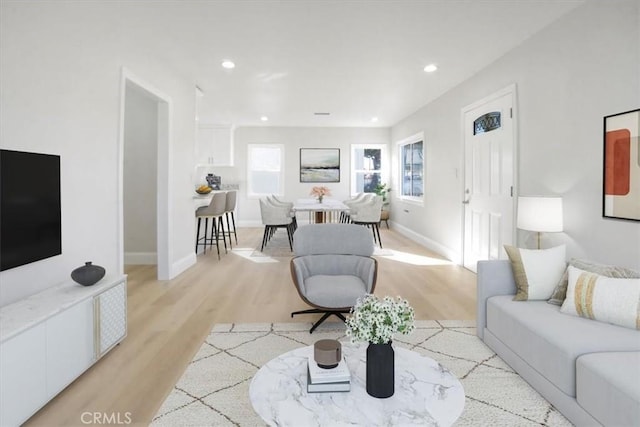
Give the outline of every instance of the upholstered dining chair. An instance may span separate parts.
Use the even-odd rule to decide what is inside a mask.
[[[348,313],[360,297],[373,292],[376,284],[378,263],[372,256],[374,249],[372,240],[367,229],[358,225],[334,223],[336,224],[312,224],[299,227],[294,236],[294,256],[290,263],[292,279],[301,299],[314,308],[292,312],[291,317],[300,314],[322,314],[321,318],[310,328],[310,334],[330,316],[334,315],[345,321],[344,314]]]
[[[295,212],[293,209],[294,204],[291,202],[287,202],[282,200],[278,198],[274,195],[270,196],[267,196],[267,200],[273,205],[284,207],[287,207],[289,210],[289,214],[292,218],[292,222],[293,230],[297,229],[297,221],[296,217]]]
[[[292,250],[293,235],[294,231],[292,218],[288,207],[279,206],[274,204],[265,198],[266,199],[260,199],[260,205],[262,222],[265,227],[262,241],[261,250],[262,251],[278,228],[285,228],[287,232],[290,247]]]
[[[218,259],[220,259],[219,239],[221,234],[224,243],[225,253],[227,252],[227,248],[225,234],[223,219],[226,206],[226,194],[222,192],[218,193],[214,193],[209,205],[198,208],[195,213],[197,220],[198,218],[195,250],[196,254],[199,245],[203,245],[206,254],[207,243],[212,246],[214,241],[216,245],[218,255]],[[205,221],[204,236],[200,238],[200,228],[202,217]],[[212,222],[211,234],[209,238],[207,236],[208,222],[210,218]]]
[[[350,215],[350,219],[353,224],[363,225],[372,230],[373,236],[373,240],[379,244],[380,248],[382,248],[382,244],[379,229],[381,212],[383,204],[383,200],[381,196],[374,196],[371,200],[354,206],[354,210],[355,212]]]

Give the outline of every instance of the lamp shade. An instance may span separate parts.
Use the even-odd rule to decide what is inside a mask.
[[[518,229],[540,232],[559,232],[563,231],[563,215],[562,198],[558,197],[518,197],[518,203],[517,226]]]

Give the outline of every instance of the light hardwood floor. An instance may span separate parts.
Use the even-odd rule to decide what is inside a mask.
[[[128,335],[126,339],[29,420],[28,426],[81,426],[96,413],[118,418],[123,423],[130,417],[135,425],[148,425],[198,349],[214,323],[253,322],[312,322],[319,315],[303,315],[290,319],[290,311],[308,308],[300,299],[292,283],[287,258],[273,258],[274,262],[260,263],[248,256],[261,240],[262,228],[239,228],[238,236],[240,252],[224,254],[219,262],[214,251],[198,257],[197,264],[171,281],[157,281],[155,266],[127,266],[128,282]],[[376,295],[400,295],[409,300],[415,310],[417,319],[475,319],[475,274],[459,266],[454,265],[392,230],[381,228],[383,246],[394,251],[391,257],[379,257],[379,270]]]

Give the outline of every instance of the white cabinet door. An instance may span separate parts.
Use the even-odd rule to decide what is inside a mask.
[[[96,350],[98,358],[123,339],[126,335],[126,287],[125,282],[115,286],[95,297],[98,316],[99,346]]]
[[[216,166],[233,166],[233,128],[229,126],[200,124],[198,128],[196,158],[197,164],[206,164]]]
[[[45,343],[46,327],[45,323],[41,323],[28,330],[0,344],[0,406],[0,426],[16,426],[21,424],[31,416],[48,401],[48,395],[46,391],[46,350]]]
[[[46,373],[47,381],[47,392],[48,398],[52,398],[85,371],[95,361],[94,352],[94,325],[93,304],[91,299],[87,299],[51,318],[46,323],[46,337],[47,359]]]

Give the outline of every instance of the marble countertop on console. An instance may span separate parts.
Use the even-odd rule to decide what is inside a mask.
[[[351,374],[351,391],[335,393],[306,393],[306,372],[308,356],[313,355],[313,347],[309,346],[290,351],[268,362],[255,375],[250,385],[250,399],[256,413],[269,425],[287,426],[364,425],[386,425],[390,426],[421,425],[451,426],[463,411],[465,400],[465,394],[461,383],[451,372],[435,361],[416,352],[394,346],[395,356],[395,394],[389,398],[377,399],[367,394],[365,382],[366,374],[366,345],[357,346],[343,343],[343,353]]]
[[[93,286],[83,286],[70,280],[8,305],[0,308],[0,343],[5,341],[56,314],[63,311],[85,299],[90,298],[125,280],[126,275],[107,275]]]

